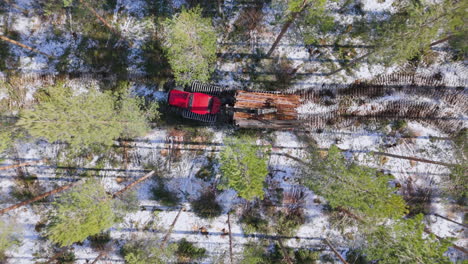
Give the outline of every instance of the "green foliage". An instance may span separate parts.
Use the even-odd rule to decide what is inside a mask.
[[[140,108],[142,103],[141,99],[129,97],[128,94],[121,95],[119,98],[108,93],[103,93],[93,90],[77,95],[73,95],[71,90],[62,84],[49,87],[36,96],[40,102],[34,109],[23,111],[18,122],[18,126],[25,128],[32,136],[44,138],[51,142],[60,141],[64,141],[70,143],[72,147],[79,149],[89,147],[96,144],[108,145],[109,146],[113,144],[113,140],[121,136],[132,137],[138,136],[148,129],[144,112]]]
[[[449,180],[449,185],[447,188],[449,194],[454,197],[457,202],[462,205],[466,205],[468,198],[468,172],[467,174],[468,163],[465,162],[465,164],[457,165],[451,168],[451,172],[449,176],[450,182]]]
[[[12,135],[10,131],[6,130],[0,130],[0,154],[2,153],[10,147],[12,142],[11,141],[11,137]]]
[[[299,249],[296,251],[294,251],[295,263],[298,264],[315,264],[320,258],[320,253],[318,252],[313,251],[305,249]]]
[[[423,215],[420,214],[412,219],[403,219],[397,220],[392,224],[388,226],[379,226],[376,231],[371,234],[367,237],[368,245],[364,250],[368,260],[378,260],[379,264],[397,264],[441,263],[451,263],[448,257],[442,255],[447,251],[451,243],[448,241],[440,241],[434,235],[430,235],[425,239],[423,235],[425,226],[423,222]]]
[[[175,253],[179,260],[185,262],[192,262],[193,260],[200,259],[204,258],[206,255],[206,250],[207,249],[195,247],[193,243],[189,242],[184,238],[179,241],[177,245],[177,249]]]
[[[172,259],[177,248],[177,244],[170,244],[163,248],[162,249],[156,240],[133,240],[128,242],[122,247],[121,252],[127,264],[163,264],[170,263]]]
[[[216,60],[216,34],[209,18],[203,18],[201,15],[202,9],[198,7],[190,10],[182,10],[181,14],[175,15],[172,19],[168,19],[164,22],[165,36],[164,47],[170,64],[174,73],[175,78],[178,84],[188,84],[195,80],[204,81],[208,81],[210,75],[214,70],[213,65]]]
[[[57,259],[57,263],[62,264],[71,264],[75,263],[76,257],[73,251],[69,250],[65,250],[67,251],[62,254],[60,254],[60,255]]]
[[[251,243],[244,246],[243,255],[243,257],[239,264],[266,264],[265,256],[266,254],[264,247],[258,244],[255,244]]]
[[[165,180],[160,178],[157,178],[157,186],[152,188],[151,191],[153,195],[153,199],[161,203],[162,205],[172,207],[177,205],[180,203],[180,199],[175,192],[170,192],[165,185]]]
[[[250,201],[256,198],[262,199],[264,195],[263,185],[268,172],[268,154],[260,147],[255,145],[255,139],[246,136],[238,138],[227,138],[224,142],[226,146],[220,153],[220,169],[223,175],[223,179],[224,183],[219,187],[224,188],[232,188],[237,191],[239,196]]]
[[[199,198],[191,202],[191,206],[195,214],[200,217],[205,218],[213,218],[218,216],[222,214],[222,209],[218,202],[216,201],[216,197],[214,192],[209,190],[209,191],[204,192]]]
[[[50,217],[50,222],[47,228],[47,234],[50,240],[62,246],[68,246],[76,242],[82,242],[89,236],[97,234],[113,225],[115,220],[115,216],[112,210],[112,203],[101,184],[94,180],[89,180],[84,183],[76,187],[71,191],[61,194],[53,204],[53,208]]]
[[[305,216],[303,212],[302,211],[292,212],[287,212],[280,211],[276,212],[274,217],[276,224],[276,232],[281,235],[284,235],[293,236],[296,232],[299,227],[305,223]]]
[[[428,50],[430,44],[440,38],[440,31],[444,34],[457,31],[456,29],[463,25],[460,12],[453,12],[458,9],[463,1],[446,0],[441,3],[433,4],[429,4],[425,1],[408,1],[406,6],[402,7],[399,12],[395,14],[387,21],[376,21],[369,26],[375,33],[372,37],[372,44],[376,47],[372,56],[374,60],[380,61],[390,65],[396,63],[404,62],[418,56]]]
[[[138,195],[136,190],[130,190],[125,192],[116,199],[113,200],[113,210],[116,216],[116,222],[118,222],[122,221],[126,214],[138,211],[140,207],[139,204]]]
[[[334,18],[328,13],[326,8],[327,0],[314,0],[310,7],[306,10],[304,18],[301,22],[305,25],[304,30],[304,38],[305,44],[318,44],[317,42],[318,38],[321,34],[325,34],[335,29],[335,25]]]
[[[111,241],[111,239],[110,232],[108,231],[106,232],[102,232],[98,234],[90,236],[89,239],[89,240],[91,243],[91,247],[95,249],[102,250],[104,249],[106,244]]]
[[[249,234],[259,233],[263,234],[271,232],[270,231],[270,225],[269,223],[261,213],[260,210],[253,205],[243,212],[243,213],[239,221],[240,221],[244,233]]]
[[[375,169],[355,164],[354,163],[348,164],[338,148],[333,146],[329,149],[327,158],[322,161],[317,159],[317,155],[312,157],[313,161],[307,176],[305,184],[312,190],[326,199],[332,208],[343,207],[352,211],[360,213],[372,218],[398,218],[407,213],[406,205],[402,197],[394,193],[394,191],[389,185],[392,176],[380,173]]]
[[[8,250],[20,245],[20,242],[16,234],[21,232],[20,231],[16,226],[12,224],[10,224],[4,221],[0,221],[0,262],[4,261],[6,257],[5,252]]]

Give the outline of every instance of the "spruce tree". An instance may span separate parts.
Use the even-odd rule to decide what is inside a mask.
[[[73,148],[85,148],[95,144],[109,145],[113,145],[113,140],[121,136],[130,137],[141,136],[148,128],[145,115],[141,108],[141,100],[129,97],[128,94],[121,96],[114,96],[108,92],[104,93],[94,90],[89,91],[78,95],[74,95],[71,90],[63,85],[57,85],[48,88],[37,96],[40,102],[34,109],[23,111],[17,124],[21,127],[25,128],[32,136],[46,139],[50,142],[61,141],[68,142]]]
[[[209,18],[202,18],[202,9],[198,7],[190,10],[183,10],[180,14],[176,15],[171,19],[166,19],[163,25],[165,38],[164,47],[167,54],[168,60],[174,73],[175,78],[178,84],[184,85],[196,80],[203,82],[209,80],[211,74],[214,70],[214,64],[216,60],[216,34]]]
[[[378,227],[376,231],[367,236],[367,240],[368,244],[363,251],[369,261],[373,262],[377,260],[379,264],[410,264],[433,263],[451,263],[448,257],[443,255],[447,250],[451,242],[438,240],[433,234],[427,236],[423,234],[425,226],[423,222],[423,215],[420,214],[411,219],[400,219],[388,225],[382,225]]]
[[[50,214],[50,221],[47,228],[47,235],[50,240],[62,246],[68,246],[76,242],[82,242],[89,236],[97,234],[111,227],[115,221],[115,216],[112,207],[112,201],[109,197],[100,183],[95,180],[89,180],[68,192],[61,194],[53,204],[53,208]]]
[[[336,146],[332,146],[328,151],[328,155],[324,160],[320,160],[315,153],[312,157],[311,165],[307,171],[305,185],[318,194],[324,197],[329,203],[332,208],[337,208],[341,207],[359,214],[373,218],[397,218],[401,217],[407,212],[406,205],[402,197],[396,194],[395,191],[389,184],[392,178],[390,175],[380,173],[375,169],[358,165],[354,163],[348,163],[340,151]]]
[[[225,140],[225,147],[220,154],[220,161],[221,165],[220,169],[223,175],[223,183],[220,188],[232,188],[237,191],[239,196],[248,200],[252,200],[255,198],[263,199],[264,192],[263,188],[265,179],[268,173],[268,157],[264,150],[260,147],[255,145],[255,140],[248,137],[243,137],[239,138],[229,138]]]

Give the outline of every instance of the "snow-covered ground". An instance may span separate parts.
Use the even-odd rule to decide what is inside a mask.
[[[233,131],[205,128],[211,133],[210,146],[177,144],[185,140],[183,133],[175,133],[172,128],[157,128],[137,142],[131,143],[133,147],[129,152],[130,159],[125,170],[116,170],[115,164],[107,163],[102,167],[108,171],[96,172],[108,192],[112,193],[124,187],[132,180],[143,175],[148,164],[159,167],[167,181],[167,188],[178,195],[187,210],[182,212],[171,235],[172,242],[183,238],[207,249],[209,256],[221,256],[227,264],[229,257],[229,237],[222,233],[227,229],[227,211],[238,209],[243,203],[232,190],[221,191],[217,198],[223,209],[223,215],[209,220],[198,217],[191,210],[189,201],[198,198],[202,191],[210,187],[208,183],[195,177],[196,173],[208,163],[208,157],[217,153],[224,138]],[[416,137],[406,138],[400,133],[389,135],[389,126],[378,132],[364,127],[340,133],[310,133],[320,148],[327,148],[334,144],[349,151],[347,156],[362,164],[382,169],[394,175],[396,182],[405,183],[410,178],[418,187],[440,188],[450,170],[443,166],[393,158],[382,159],[368,154],[377,151],[450,163],[455,159],[453,142],[449,140],[434,140],[430,137],[448,137],[443,132],[422,122],[409,121],[406,129]],[[275,57],[287,59],[293,68],[299,67],[298,76],[303,76],[289,85],[291,91],[337,83],[345,85],[364,80],[371,80],[378,75],[399,72],[402,68],[361,64],[350,74],[344,71],[332,76],[319,74],[330,70],[321,62],[311,57],[305,46],[290,31],[283,39],[275,52]],[[34,0],[15,0],[19,7],[31,11],[27,15],[12,8],[1,16],[0,22],[8,22],[19,36],[19,41],[51,56],[61,57],[67,49],[76,50],[78,45],[71,32],[64,31],[57,37],[53,27],[66,28],[66,17],[56,17],[46,22],[33,11]],[[36,225],[43,220],[49,207],[45,204],[37,204],[12,211],[2,216],[1,221],[14,222],[23,244],[6,254],[10,257],[8,263],[33,263],[46,260],[52,255],[50,243],[37,231]],[[128,56],[127,71],[144,74],[142,46],[155,30],[154,20],[148,19],[145,10],[147,1],[118,0],[110,20],[124,36],[134,42]],[[320,200],[325,200],[306,189],[305,207],[306,223],[297,230],[298,238],[284,239],[285,245],[297,248],[313,248],[321,245],[320,238],[333,238],[342,254],[350,247],[341,231],[332,226]],[[117,224],[111,229],[111,235],[120,245],[129,239],[148,236],[162,238],[177,214],[177,210],[153,211],[149,209],[126,215],[123,223]],[[282,25],[274,22],[279,11],[265,5],[261,25],[253,33],[249,43],[232,43],[225,31],[219,37],[220,52],[252,53],[257,47],[266,53]],[[11,45],[11,57],[18,60],[15,70],[25,73],[58,73],[57,60]],[[216,78],[217,84],[228,86],[255,86],[246,72],[247,60],[234,55],[218,62],[215,69],[224,73]],[[301,173],[297,162],[285,156],[271,155],[268,165],[273,174],[271,181],[287,191],[296,186]],[[428,75],[440,73],[450,82],[446,86],[466,85],[467,69],[466,64],[446,62],[447,53],[442,51],[438,53],[438,63],[425,67],[417,67],[416,73]],[[348,111],[362,111],[375,110],[392,100],[428,101],[440,105],[445,113],[464,118],[466,127],[466,113],[443,102],[406,94],[393,94],[392,96],[380,97],[361,105],[351,105]],[[77,179],[43,162],[24,169],[31,175],[36,175],[43,191],[48,191]],[[59,144],[19,141],[14,145],[15,155],[26,161],[56,158],[61,149]],[[455,245],[468,248],[468,239],[466,229],[430,214],[426,218],[428,226],[437,236],[455,238]],[[293,132],[274,132],[271,136],[276,147],[271,150],[277,153],[284,153],[306,159],[305,143]],[[457,208],[449,198],[433,197],[429,213],[442,215],[463,223],[466,208]],[[12,190],[18,183],[16,170],[0,171],[0,200],[3,208],[17,202],[11,195]],[[231,217],[234,253],[238,259],[246,243],[260,239],[245,236],[239,221],[239,216],[234,213]],[[151,189],[156,183],[149,179],[136,187],[140,204],[143,208],[165,208],[151,198]],[[361,9],[369,15],[394,11],[393,1],[361,0]],[[100,253],[87,242],[73,247],[78,263],[89,263]],[[321,114],[334,111],[339,106],[306,102],[297,109],[301,115]],[[163,100],[166,94],[156,91],[157,85],[131,83],[132,90],[141,95]],[[85,83],[79,78],[65,83],[78,93],[100,86],[99,80],[91,80]],[[238,17],[236,1],[224,1],[228,25],[232,26]],[[35,92],[45,83],[36,81],[23,84],[26,90],[25,102],[33,103]],[[89,67],[72,53],[66,57],[71,69],[88,72]],[[122,263],[119,249],[116,245],[100,263]],[[98,156],[77,162],[81,168],[95,168]],[[334,18],[348,23],[354,19],[352,15],[341,15],[337,13]],[[0,85],[0,101],[8,99],[8,92]],[[450,250],[448,254],[454,259],[463,259],[458,251]],[[186,2],[182,0],[173,1],[173,8],[180,9]],[[8,158],[1,161],[2,165],[16,162]],[[207,228],[208,235],[200,234],[201,227]],[[119,169],[124,161],[119,157]],[[365,51],[358,51],[358,56],[363,55]],[[203,263],[211,263],[207,257]]]

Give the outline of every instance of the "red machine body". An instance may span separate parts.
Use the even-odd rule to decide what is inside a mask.
[[[202,93],[193,93],[177,90],[171,90],[169,93],[168,103],[173,106],[183,108],[188,110],[194,113],[203,115],[210,114],[216,114],[220,111],[221,105],[221,100],[217,97]]]

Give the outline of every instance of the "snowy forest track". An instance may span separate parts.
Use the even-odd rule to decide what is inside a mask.
[[[395,73],[387,75],[382,75],[368,81],[360,81],[350,84],[328,84],[295,91],[274,91],[252,90],[241,87],[223,87],[214,85],[195,83],[186,90],[193,92],[204,92],[224,96],[233,96],[235,91],[239,90],[281,95],[290,94],[299,95],[303,104],[312,103],[321,106],[337,105],[338,109],[323,113],[300,115],[300,120],[302,127],[296,127],[292,130],[301,131],[312,131],[319,132],[329,128],[340,127],[349,127],[356,129],[355,125],[360,123],[402,120],[412,120],[423,121],[434,125],[449,134],[453,134],[466,127],[466,118],[446,115],[443,111],[445,103],[457,109],[462,113],[468,113],[468,91],[466,87],[466,82],[454,78],[444,77],[440,74],[429,75],[409,73]],[[33,83],[37,81],[48,84],[52,84],[58,81],[73,80],[86,83],[100,81],[126,81],[159,86],[161,81],[146,74],[136,72],[121,76],[105,73],[95,73],[78,72],[66,74],[16,73],[0,77],[0,82],[10,83],[14,86]],[[350,100],[362,104],[369,99],[382,100],[388,98],[379,104],[384,108],[374,105],[364,114],[350,111],[341,106],[351,104]],[[159,91],[164,87],[158,87]]]

